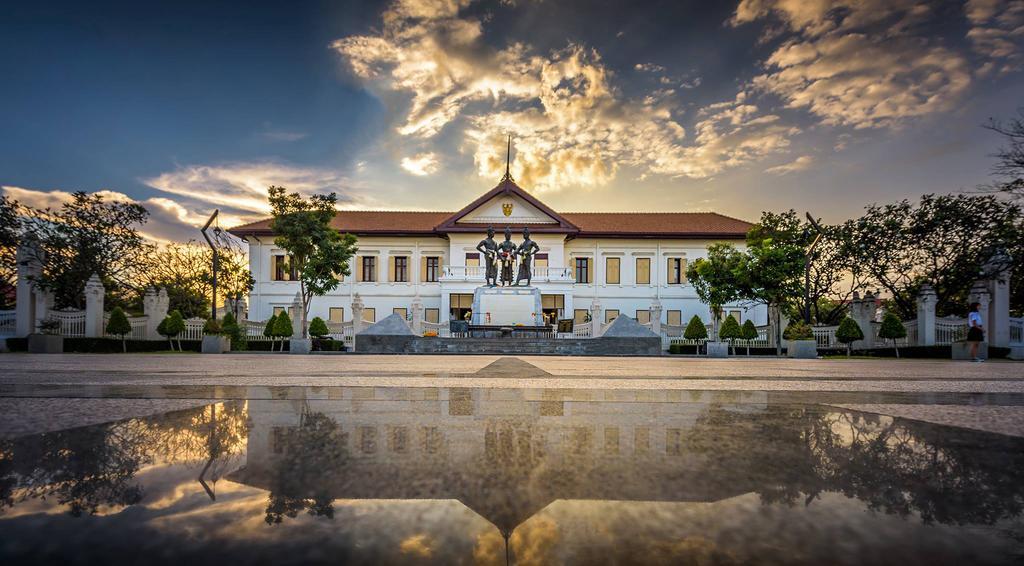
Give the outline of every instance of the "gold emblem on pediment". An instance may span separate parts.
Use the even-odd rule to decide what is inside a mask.
[[[504,216],[509,217],[511,214],[513,210],[513,203],[511,202],[506,202],[502,204],[502,209]]]

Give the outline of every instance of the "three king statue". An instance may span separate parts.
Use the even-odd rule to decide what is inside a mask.
[[[531,284],[533,259],[539,250],[538,244],[531,239],[528,227],[523,229],[523,235],[524,241],[518,246],[511,241],[512,233],[510,228],[505,228],[505,239],[500,243],[495,243],[493,226],[487,229],[487,237],[478,244],[476,249],[481,252],[484,258],[486,270],[486,285],[493,287],[499,284],[517,286],[524,280],[527,287]],[[518,273],[514,275],[517,258],[518,260]]]

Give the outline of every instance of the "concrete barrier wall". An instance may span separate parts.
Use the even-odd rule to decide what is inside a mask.
[[[469,338],[454,338],[380,335],[356,335],[355,351],[359,353],[386,353],[451,354],[458,353],[588,355],[596,356],[610,355],[661,356],[661,339],[657,337],[605,337],[593,339]]]

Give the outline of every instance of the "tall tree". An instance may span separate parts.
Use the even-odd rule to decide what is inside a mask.
[[[355,236],[347,233],[343,235],[329,225],[335,214],[336,194],[314,195],[307,200],[297,193],[287,193],[285,188],[272,186],[268,193],[273,216],[271,227],[275,234],[275,244],[290,253],[299,277],[302,306],[300,336],[306,338],[306,324],[311,299],[315,296],[321,296],[335,289],[339,283],[338,275],[350,275],[349,260],[357,250]]]
[[[14,200],[9,198],[4,195],[0,195],[0,310],[6,310],[13,307],[13,298],[17,272],[16,259],[16,252],[21,230],[21,217],[19,204]]]
[[[150,256],[144,275],[143,288],[165,288],[168,293],[171,308],[180,310],[185,318],[208,316],[210,300],[212,295],[212,250],[206,246],[201,246],[192,241],[185,243],[174,243],[161,246]],[[248,268],[245,254],[235,246],[218,242],[218,296],[235,299],[245,296],[253,287],[255,281]]]
[[[1002,136],[1005,144],[992,156],[996,158],[996,163],[993,167],[993,173],[997,178],[996,183],[981,186],[983,190],[1005,194],[1018,198],[1024,198],[1024,107],[1020,107],[1017,116],[1007,121],[991,120],[985,127]]]
[[[966,309],[966,296],[974,280],[1010,266],[989,262],[997,248],[1012,249],[1021,240],[1020,231],[1021,213],[1018,205],[992,195],[924,195],[918,204],[905,200],[885,205],[870,204],[862,217],[847,221],[846,227],[850,232],[847,248],[849,254],[870,280],[890,293],[895,308],[904,320],[916,317],[915,297],[922,283],[929,283],[936,289],[938,314],[963,314]]]
[[[153,245],[146,242],[138,230],[148,219],[149,214],[144,207],[136,203],[108,199],[98,193],[77,192],[58,209],[25,209],[22,225],[25,239],[38,242],[37,258],[42,266],[42,274],[33,281],[39,288],[53,292],[56,308],[84,308],[84,285],[93,274],[98,274],[107,290],[107,305],[123,305],[130,295],[138,290],[139,276],[146,264],[145,259],[153,250]]]
[[[740,290],[737,284],[738,272],[743,262],[743,255],[729,244],[716,243],[709,246],[707,258],[698,258],[689,265],[686,276],[701,301],[709,305],[712,314],[713,336],[718,338],[718,324],[723,306],[740,298]]]

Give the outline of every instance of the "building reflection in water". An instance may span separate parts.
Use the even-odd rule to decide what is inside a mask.
[[[288,399],[229,402],[187,411],[0,442],[0,511],[44,496],[76,516],[143,503],[146,491],[133,479],[145,465],[187,462],[211,500],[219,478],[267,491],[264,520],[272,530],[304,513],[320,521],[332,521],[338,500],[456,500],[491,523],[507,544],[517,529],[555,501],[626,502],[714,502],[753,492],[764,506],[810,506],[830,492],[858,500],[873,511],[927,524],[984,525],[1018,517],[1024,504],[1024,440],[813,405],[778,404],[767,393],[433,388],[291,388]]]

